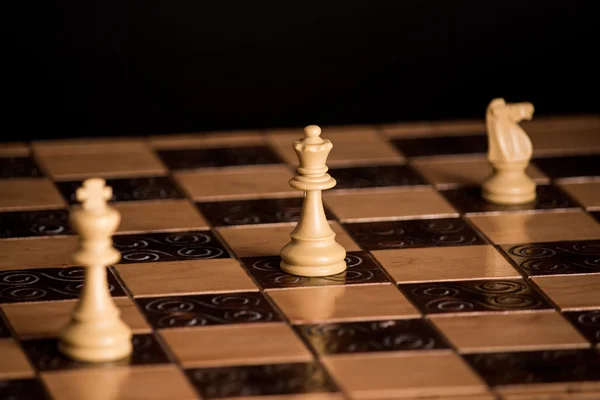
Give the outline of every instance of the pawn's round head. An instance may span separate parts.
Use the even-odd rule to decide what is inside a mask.
[[[305,127],[304,131],[307,138],[315,138],[320,136],[321,134],[321,129],[319,126],[315,125],[310,125],[306,127]]]

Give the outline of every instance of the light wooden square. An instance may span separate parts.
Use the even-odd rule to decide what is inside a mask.
[[[534,277],[533,279],[555,304],[559,306],[561,310],[572,310],[593,309],[600,308],[600,274],[590,274],[586,275],[565,275],[541,277]]]
[[[558,185],[584,207],[589,210],[600,210],[600,180],[595,182],[575,183],[567,183]]]
[[[207,292],[213,293],[226,292],[253,291],[258,290],[252,281],[236,259],[215,259],[213,260],[181,261],[132,264],[121,264],[116,267],[121,277],[134,296],[150,296],[196,294]]]
[[[8,143],[0,143],[0,157],[20,157],[27,156],[32,152],[28,144],[24,142],[10,142]]]
[[[61,267],[67,267],[74,266],[71,259],[74,251],[77,247],[78,239],[75,237],[62,237],[58,238],[48,237],[46,238],[37,238],[18,240],[0,240],[0,270],[16,270],[34,268]]]
[[[397,283],[408,283],[499,278],[520,278],[520,275],[510,264],[492,245],[475,245],[467,246],[380,250],[371,252]]]
[[[121,222],[118,229],[118,233],[137,233],[157,231],[179,231],[203,229],[208,228],[209,225],[200,212],[188,200],[167,200],[163,201],[143,202],[117,202],[112,205],[121,215]]]
[[[54,185],[50,180],[43,178],[24,178],[22,179],[6,179],[1,181],[0,198],[0,211],[32,210],[39,209],[53,209],[66,207],[66,203]]]
[[[579,348],[589,348],[589,342],[565,319],[555,311],[537,312],[498,314],[488,314],[465,316],[456,315],[451,317],[439,315],[432,315],[431,320],[436,326],[453,344],[462,353],[503,352]]]
[[[0,379],[7,379],[26,378],[33,377],[35,373],[21,348],[15,340],[9,338],[7,339],[0,339]]]
[[[233,251],[239,257],[274,256],[279,255],[280,251],[285,244],[291,240],[290,235],[294,228],[294,224],[287,224],[283,225],[255,226],[231,227],[224,227],[218,228],[218,231]],[[336,241],[342,245],[347,251],[360,251],[360,248],[344,230],[340,224],[336,222],[330,222],[330,226],[336,234]]]
[[[464,186],[470,186],[481,185],[493,172],[488,160],[466,159],[458,160],[425,158],[420,160],[415,160],[410,164],[424,176],[426,180],[437,187]],[[527,169],[527,173],[532,179],[538,183],[546,183],[550,180],[534,165],[530,164]]]
[[[58,337],[60,331],[67,323],[74,308],[79,300],[65,300],[67,301],[26,303],[6,304],[1,307],[14,330],[21,339],[26,338]],[[121,313],[121,317],[134,333],[146,333],[151,331],[150,327],[147,323],[135,304],[128,298],[113,298]]]
[[[430,188],[421,188],[417,190],[413,188],[405,189],[399,189],[377,190],[367,189],[355,192],[335,193],[325,193],[325,202],[328,207],[341,221],[346,222],[413,219],[428,218],[459,217],[457,211],[437,192]]]
[[[181,363],[185,368],[278,363],[305,362],[310,361],[312,357],[310,353],[290,327],[283,323],[253,323],[244,325],[216,326],[191,329],[174,329],[162,330],[160,333]]]
[[[340,166],[349,164],[356,165],[374,164],[399,163],[403,162],[404,158],[399,151],[394,148],[390,143],[380,137],[376,132],[374,128],[367,128],[363,130],[348,131],[341,129],[330,130],[323,128],[322,139],[328,139],[332,142],[333,147],[328,157],[327,162],[327,166]],[[269,135],[269,140],[273,147],[284,161],[290,165],[294,166],[298,166],[298,159],[292,146],[295,140],[302,139],[304,136],[303,130],[299,129],[290,133],[278,133]]]
[[[156,135],[149,138],[150,143],[156,150],[173,150],[180,149],[203,148],[231,147],[254,146],[261,146],[266,144],[266,136],[260,131],[231,131],[229,132],[215,132],[193,133],[169,135]]]
[[[106,153],[87,153],[79,151],[73,154],[37,154],[37,161],[42,165],[53,179],[62,181],[84,179],[95,177],[109,178],[157,176],[166,174],[167,170],[155,154],[150,151],[146,151]]]
[[[336,380],[353,399],[414,398],[412,397],[459,396],[485,394],[487,390],[483,382],[467,365],[459,356],[451,353],[424,353],[416,355],[391,354],[379,355],[357,355],[350,357],[328,357],[323,361]]]
[[[420,313],[400,291],[393,285],[386,284],[384,285],[344,286],[321,288],[307,288],[291,290],[270,291],[269,295],[292,323],[299,324],[323,322],[356,321],[418,317]]]
[[[41,374],[41,378],[55,400],[111,399],[118,400],[124,399],[163,400],[167,399],[188,400],[196,400],[200,398],[182,372],[175,365],[159,365],[157,366],[137,366],[133,368],[124,367],[75,369],[55,372],[46,372]]]
[[[293,176],[292,172],[283,165],[270,166],[245,167],[242,169],[212,170],[179,171],[174,173],[174,178],[190,197],[194,200],[246,199],[272,197],[294,197],[301,196],[301,192],[290,187],[288,183]]]
[[[426,137],[457,136],[456,135],[466,136],[469,135],[479,135],[487,131],[483,120],[471,121],[473,120],[457,120],[455,121],[445,121],[433,122],[429,121],[413,122],[405,122],[385,124],[381,126],[382,131],[385,136],[396,139],[403,138]]]
[[[505,244],[528,243],[570,240],[588,240],[600,238],[600,225],[589,215],[580,211],[564,212],[524,213],[515,213],[490,216],[471,216],[467,217],[495,244]]]

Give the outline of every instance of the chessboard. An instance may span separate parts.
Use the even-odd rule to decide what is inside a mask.
[[[139,137],[60,140],[0,144],[0,399],[103,399],[283,399],[306,400],[431,398],[469,400],[600,399],[600,116],[596,116],[538,117],[521,124],[533,142],[533,158],[527,172],[537,182],[537,200],[520,206],[497,206],[481,200],[480,184],[492,170],[486,160],[487,144],[484,121],[458,121],[322,127],[323,135],[334,144],[328,160],[329,172],[338,186],[323,193],[327,219],[347,253],[347,271],[325,278],[304,278],[286,274],[279,269],[279,253],[299,217],[303,194],[287,185],[298,163],[291,143],[303,137],[302,128],[192,133]],[[113,241],[123,258],[108,269],[110,290],[124,321],[133,329],[133,354],[127,360],[105,364],[87,364],[70,360],[57,351],[58,331],[65,325],[82,288],[82,269],[70,260],[78,240],[68,223],[69,207],[77,202],[73,192],[89,177],[104,177],[113,190],[111,205],[121,213],[121,223]]]

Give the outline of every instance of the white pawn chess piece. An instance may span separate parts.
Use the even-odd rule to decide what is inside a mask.
[[[517,103],[507,104],[501,97],[491,101],[486,111],[486,122],[488,137],[488,160],[492,166],[494,172],[482,185],[482,197],[492,203],[507,205],[514,205],[528,203],[534,201],[536,197],[536,184],[526,173],[532,154],[532,144],[526,133],[518,124],[522,120],[531,120],[535,109],[531,103]]]
[[[333,146],[330,141],[320,138],[321,130],[318,126],[312,125],[305,128],[305,138],[294,142],[293,147],[299,159],[297,174],[289,183],[291,187],[305,191],[305,195],[300,219],[295,228],[291,233],[291,241],[282,248],[280,255],[282,260],[280,265],[283,271],[299,276],[308,277],[328,276],[343,272],[346,268],[346,251],[335,239],[335,234],[328,223],[324,210],[321,191],[335,187],[336,181],[327,172],[326,159]]]
[[[119,261],[121,254],[112,246],[112,237],[120,222],[120,214],[106,203],[112,197],[112,188],[105,186],[104,179],[88,179],[76,193],[78,201],[83,202],[82,206],[73,210],[70,215],[71,226],[80,236],[79,247],[72,257],[76,264],[84,266],[84,282],[79,301],[72,314],[69,322],[60,333],[59,349],[66,355],[76,360],[88,362],[103,362],[119,360],[130,355],[132,351],[131,330],[120,318],[120,311],[116,306],[112,298],[108,287],[106,267]]]

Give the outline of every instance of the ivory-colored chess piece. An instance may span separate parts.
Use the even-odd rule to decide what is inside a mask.
[[[102,362],[113,361],[127,357],[132,351],[131,330],[120,318],[120,310],[116,307],[108,288],[106,267],[119,261],[120,253],[112,246],[112,237],[120,222],[120,214],[106,203],[112,197],[112,188],[105,186],[104,179],[89,179],[84,182],[83,187],[78,189],[76,195],[82,206],[73,210],[70,215],[71,226],[80,236],[79,247],[73,256],[74,263],[84,266],[84,282],[79,301],[72,314],[69,322],[60,334],[59,349],[68,356],[77,360],[88,362]]]
[[[501,97],[491,101],[486,111],[486,122],[488,137],[488,160],[492,166],[494,173],[482,184],[482,196],[489,202],[506,205],[513,205],[531,202],[536,199],[536,183],[525,173],[532,155],[532,144],[526,133],[518,124],[521,120],[530,120],[534,112],[534,106],[528,102],[507,104]]]
[[[291,274],[305,277],[328,276],[343,272],[346,268],[346,251],[335,239],[335,235],[326,218],[322,201],[322,191],[334,187],[336,182],[327,172],[326,159],[333,146],[330,141],[320,138],[321,130],[318,126],[313,125],[305,127],[305,138],[294,142],[293,147],[299,159],[297,174],[289,183],[291,187],[305,191],[305,195],[300,219],[291,235],[291,241],[283,247],[280,254],[282,261],[280,265],[282,270]]]

